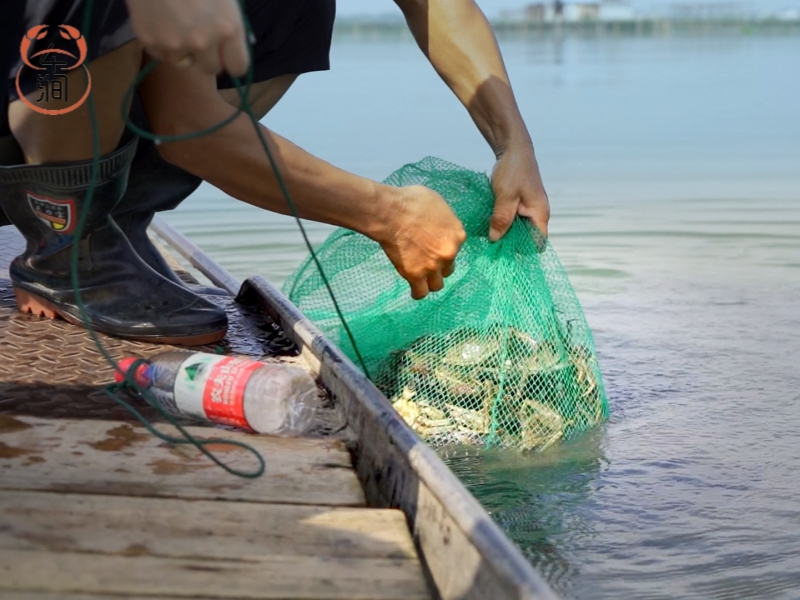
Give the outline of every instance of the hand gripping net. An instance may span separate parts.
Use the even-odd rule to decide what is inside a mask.
[[[517,218],[506,236],[496,243],[489,242],[488,233],[494,198],[488,177],[430,157],[396,171],[384,182],[398,187],[421,183],[442,195],[463,223],[468,237],[457,258],[455,273],[446,280],[445,289],[417,302],[410,297],[408,284],[400,277],[377,243],[348,229],[334,231],[316,254],[352,333],[368,373],[408,424],[427,441],[435,446],[467,444],[541,450],[601,423],[608,415],[608,406],[591,334],[574,291],[552,247],[526,219]],[[314,262],[309,257],[283,287],[290,299],[358,365],[357,357]]]

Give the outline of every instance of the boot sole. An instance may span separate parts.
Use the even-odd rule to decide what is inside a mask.
[[[19,312],[52,319],[60,317],[71,324],[81,327],[85,327],[83,322],[62,311],[53,303],[30,292],[14,286],[14,292]],[[112,336],[135,341],[176,345],[199,346],[216,343],[224,338],[227,329],[205,334],[193,336],[138,336],[107,332],[99,328],[94,329]]]

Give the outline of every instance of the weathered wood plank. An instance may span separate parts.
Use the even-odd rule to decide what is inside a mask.
[[[101,598],[106,598],[109,596],[97,596],[93,594],[91,596],[84,594],[65,594],[58,592],[54,592],[4,591],[0,589],[0,600],[98,600]],[[126,594],[125,596],[117,596],[117,598],[123,598],[126,600],[168,600],[168,596],[130,596]],[[201,598],[197,600],[205,600]]]
[[[97,600],[103,596],[88,595],[84,594],[67,594],[46,592],[4,591],[0,590],[0,600]],[[167,600],[166,596],[131,596],[126,595],[124,596],[117,596],[128,600]]]
[[[365,504],[363,492],[353,470],[350,456],[341,441],[317,439],[293,439],[251,435],[202,427],[189,427],[189,432],[198,437],[224,437],[248,443],[261,452],[267,464],[265,475],[255,480],[247,480],[227,474],[192,447],[167,445],[139,427],[107,421],[52,420],[29,417],[0,416],[0,489],[35,490],[139,496],[240,500],[269,503],[360,506]],[[256,463],[250,452],[216,444],[211,447],[224,462],[241,469],[252,470]]]
[[[140,555],[195,558],[263,560],[267,555],[402,559],[417,561],[416,552],[403,513],[397,510],[337,507],[264,504],[245,502],[191,501],[176,499],[140,498],[36,492],[0,491],[0,548],[8,550],[47,550],[55,552],[87,552],[136,556]]]
[[[0,550],[0,590],[76,593],[116,595],[129,594],[200,598],[352,600],[410,600],[430,598],[418,566],[412,561],[401,559],[362,559],[270,556],[261,561],[209,561],[155,557],[129,557],[89,554]]]

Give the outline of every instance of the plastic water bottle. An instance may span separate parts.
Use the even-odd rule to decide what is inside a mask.
[[[309,431],[313,425],[316,412],[321,406],[315,381],[307,372],[300,368],[278,363],[265,363],[248,358],[189,352],[172,351],[159,354],[140,364],[133,376],[137,384],[147,389],[155,400],[168,412],[177,416],[186,416],[263,433],[284,436],[300,435]],[[119,362],[119,369],[127,373],[136,359],[127,357]],[[117,383],[125,378],[117,371]]]

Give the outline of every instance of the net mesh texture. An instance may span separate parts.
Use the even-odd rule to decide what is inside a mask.
[[[463,224],[468,236],[458,255],[454,274],[445,280],[445,288],[419,301],[411,299],[408,283],[399,276],[377,242],[347,229],[335,230],[316,253],[352,334],[369,375],[403,419],[432,446],[468,445],[514,447],[523,450],[542,450],[599,424],[608,417],[608,406],[590,329],[564,269],[551,246],[527,219],[517,218],[501,241],[491,243],[487,235],[495,198],[488,177],[432,157],[396,170],[384,183],[395,186],[424,185],[443,196]],[[360,364],[314,261],[309,257],[284,285],[285,294],[350,358]]]

